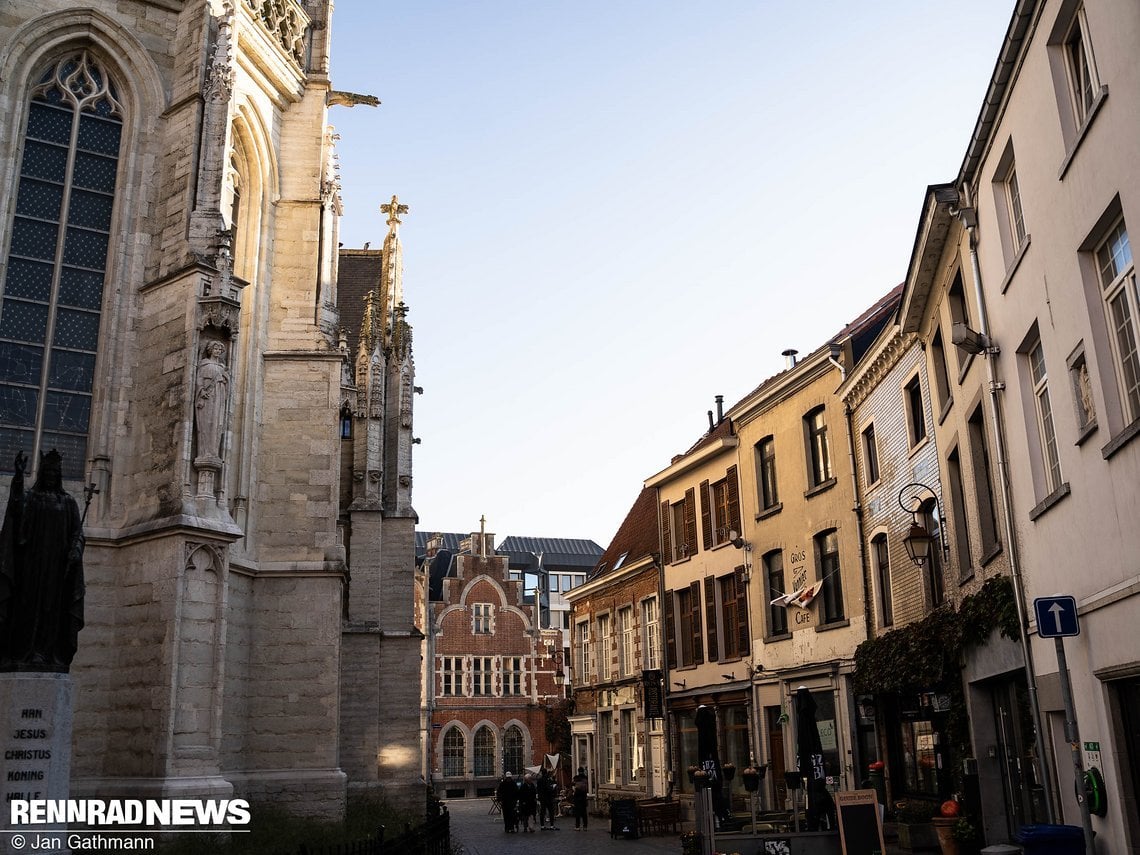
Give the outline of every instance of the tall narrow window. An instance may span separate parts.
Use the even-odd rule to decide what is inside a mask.
[[[823,600],[823,624],[843,621],[845,617],[839,559],[839,553],[837,533],[834,529],[816,535],[814,539],[819,578],[822,583],[821,595]]]
[[[923,396],[919,377],[915,376],[904,386],[904,395],[909,434],[910,446],[915,447],[926,439],[927,433]]]
[[[474,657],[472,661],[472,687],[474,696],[490,696],[492,692],[492,667],[493,661],[492,657]]]
[[[1087,26],[1083,7],[1078,10],[1064,44],[1065,58],[1076,125],[1081,126],[1088,116],[1098,91],[1099,87],[1085,30]]]
[[[717,578],[721,611],[720,618],[722,659],[728,660],[740,658],[743,654],[741,649],[740,626],[744,608],[737,595],[737,577],[735,573]]]
[[[645,600],[642,604],[642,623],[644,635],[644,653],[643,657],[644,667],[649,670],[655,670],[660,668],[660,626],[658,600],[654,597]]]
[[[663,560],[671,563],[683,560],[695,554],[697,546],[696,499],[695,489],[688,489],[682,501],[673,503],[663,502],[661,506],[661,535]]]
[[[893,599],[888,545],[887,536],[879,533],[872,541],[872,552],[880,597],[880,612],[881,622],[884,627],[891,626],[893,622]]]
[[[458,657],[441,657],[441,696],[456,696],[462,694],[462,659]]]
[[[1012,242],[1012,248],[1015,253],[1021,249],[1025,242],[1026,234],[1021,198],[1016,169],[1011,166],[1004,182],[1009,217]]]
[[[968,422],[968,431],[971,455],[971,466],[975,488],[975,501],[978,512],[984,563],[998,547],[998,535],[997,514],[986,434],[983,414],[980,405],[971,416]]]
[[[937,607],[945,601],[945,589],[943,569],[942,534],[942,521],[939,514],[937,503],[931,500],[922,506],[922,525],[930,535],[932,539],[931,547],[928,559],[924,566],[927,579],[929,601],[932,607]]]
[[[633,607],[627,606],[619,610],[618,616],[619,628],[618,643],[619,647],[618,652],[619,676],[623,677],[630,676],[633,671],[634,638],[633,615]]]
[[[933,368],[938,399],[939,412],[945,410],[951,400],[950,385],[943,339],[940,328],[938,328],[931,340],[930,351],[930,357]]]
[[[613,711],[598,712],[598,728],[599,750],[601,765],[601,778],[604,783],[615,783],[615,766],[613,730]]]
[[[773,601],[787,594],[782,553],[779,549],[763,555],[763,562],[765,573],[765,600],[768,604],[767,608],[768,624],[768,636],[776,636],[786,634],[788,630],[787,621],[787,610],[784,605],[773,605]]]
[[[589,622],[581,621],[576,624],[576,636],[575,662],[577,677],[579,684],[585,684],[590,682],[592,676],[589,669],[590,662],[589,657],[590,652],[589,635]]]
[[[960,582],[969,578],[973,574],[972,564],[971,545],[966,517],[965,492],[959,450],[956,446],[947,456],[947,470],[950,488],[951,516],[952,528]]]
[[[629,784],[636,783],[638,776],[639,756],[639,745],[638,732],[636,726],[635,709],[622,709],[620,713],[621,759],[623,784]]]
[[[495,772],[495,759],[496,749],[494,732],[487,726],[482,726],[476,733],[473,741],[474,767],[474,775],[481,777],[493,776]]]
[[[597,656],[598,662],[598,680],[608,680],[611,676],[610,664],[612,647],[610,614],[601,614],[597,616],[598,642]]]
[[[1062,480],[1057,442],[1041,340],[1037,338],[1030,346],[1026,355],[1035,405],[1043,468],[1046,482],[1047,492],[1051,493],[1061,486]]]
[[[524,690],[524,673],[522,657],[503,657],[503,695],[522,695]]]
[[[827,427],[824,419],[825,409],[821,406],[807,414],[804,418],[809,465],[809,488],[813,488],[821,485],[832,478],[832,473],[827,434]]]
[[[675,592],[678,651],[678,664],[682,667],[695,665],[694,643],[693,598],[691,589],[686,587]]]
[[[524,741],[522,732],[518,726],[512,725],[505,730],[503,738],[503,754],[504,772],[511,771],[515,776],[519,776],[523,770],[523,755]]]
[[[113,84],[97,61],[84,51],[60,60],[40,76],[31,93],[3,287],[0,324],[0,464],[6,468],[21,449],[36,461],[39,453],[55,447],[62,456],[64,478],[83,478],[85,469],[92,391],[122,128],[123,112]]]
[[[880,475],[878,458],[877,443],[874,424],[870,424],[862,431],[865,480],[867,485],[870,486],[878,482]]]
[[[775,506],[779,503],[776,473],[776,460],[774,446],[774,438],[769,436],[756,444],[755,449],[758,489],[761,510],[766,510]]]
[[[959,271],[955,276],[952,284],[947,293],[948,302],[952,323],[970,326],[970,319],[961,272]],[[958,348],[957,355],[959,374],[959,383],[962,377],[973,356],[964,350]]]
[[[1124,220],[1120,219],[1109,231],[1108,235],[1096,248],[1094,253],[1103,296],[1126,422],[1140,418],[1140,352],[1138,348],[1138,322],[1140,315],[1137,305],[1137,284],[1130,243]]]
[[[465,763],[465,739],[463,731],[458,726],[453,726],[446,731],[443,742],[443,775],[447,777],[460,777],[464,775]]]
[[[492,632],[492,604],[488,603],[474,603],[472,607],[472,631],[476,634],[487,634]]]

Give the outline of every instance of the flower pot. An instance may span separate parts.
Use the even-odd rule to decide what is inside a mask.
[[[939,842],[932,822],[899,822],[897,828],[900,847],[911,851],[928,850],[939,850]]]
[[[957,817],[934,817],[932,823],[943,855],[959,855],[959,845],[955,836],[955,827],[957,823]]]

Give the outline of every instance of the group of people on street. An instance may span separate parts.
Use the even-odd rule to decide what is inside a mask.
[[[517,780],[511,771],[505,774],[496,791],[496,798],[500,807],[506,833],[517,833],[520,829],[524,833],[531,833],[537,830],[559,830],[555,822],[558,815],[559,786],[556,780],[546,768],[542,768],[537,776],[527,773]],[[588,781],[584,768],[580,768],[572,781],[572,802],[576,830],[586,830],[588,823],[587,803]]]

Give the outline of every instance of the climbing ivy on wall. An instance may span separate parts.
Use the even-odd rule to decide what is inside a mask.
[[[990,579],[975,593],[964,598],[956,611],[951,605],[941,606],[923,619],[864,642],[856,649],[854,680],[856,691],[872,693],[913,691],[956,684],[963,658],[968,649],[983,642],[996,627],[1005,638],[1017,639],[1019,634],[1018,617],[1012,586],[1007,576],[997,576]]]

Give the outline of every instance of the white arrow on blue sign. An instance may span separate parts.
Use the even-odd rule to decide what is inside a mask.
[[[1051,638],[1077,636],[1080,632],[1075,598],[1071,596],[1052,596],[1034,598],[1034,606],[1039,636],[1043,638]]]

